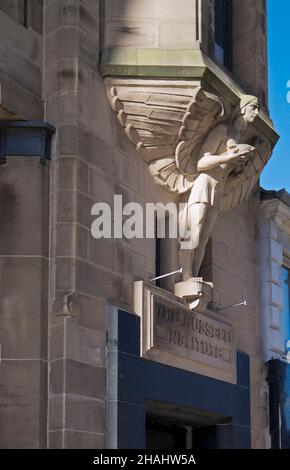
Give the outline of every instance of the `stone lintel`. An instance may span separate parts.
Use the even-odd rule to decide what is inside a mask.
[[[141,355],[147,359],[230,383],[236,383],[236,346],[233,327],[228,323],[221,321],[217,315],[197,309],[193,311],[187,307],[184,300],[172,294],[149,283],[141,281],[135,283],[135,311],[141,318]]]

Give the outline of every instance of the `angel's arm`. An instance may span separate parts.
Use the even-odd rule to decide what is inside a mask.
[[[239,162],[242,157],[246,157],[250,155],[251,151],[253,151],[253,147],[244,145],[242,150],[232,139],[229,139],[227,126],[223,124],[219,124],[214,128],[205,141],[202,147],[201,152],[202,157],[200,159],[197,166],[197,170],[200,172],[209,170],[217,167],[221,165],[233,162]],[[217,154],[222,142],[227,149],[224,153]]]
[[[231,154],[227,152],[225,154],[219,155],[206,154],[199,160],[197,168],[199,172],[212,169],[217,167],[221,165],[222,164],[228,163],[236,159],[236,157]]]
[[[228,151],[220,155],[216,155],[217,150],[220,146],[221,142],[226,142],[227,138],[227,127],[223,124],[219,124],[213,129],[206,139],[202,147],[200,152],[202,156],[199,161],[197,167],[199,172],[212,169],[220,165],[229,161],[228,156],[229,158]]]

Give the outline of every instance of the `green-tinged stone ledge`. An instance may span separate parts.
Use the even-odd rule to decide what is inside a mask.
[[[186,49],[132,48],[120,47],[118,48],[107,49],[103,51],[100,64],[100,70],[103,77],[111,77],[133,79],[177,80],[190,81],[196,80],[205,86],[207,85],[218,93],[230,103],[234,105],[238,103],[239,97],[245,92],[225,70],[221,68],[199,50],[191,49]],[[273,126],[272,121],[266,112],[261,111],[255,125],[263,132],[267,134],[274,146],[279,137]]]

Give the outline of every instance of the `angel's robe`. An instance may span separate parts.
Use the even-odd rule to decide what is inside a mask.
[[[188,207],[197,203],[204,203],[216,208],[219,212],[221,208],[222,199],[224,195],[225,187],[229,175],[235,168],[235,163],[230,163],[228,164],[223,164],[207,170],[204,170],[196,177],[192,187],[188,202]],[[202,155],[206,154],[221,155],[227,151],[227,141],[231,139],[232,141],[232,135],[229,135],[229,127],[220,123],[211,133],[202,148]]]

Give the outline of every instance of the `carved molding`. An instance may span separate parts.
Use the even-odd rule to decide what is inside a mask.
[[[286,232],[290,236],[290,207],[281,201],[277,199],[265,201],[262,204],[262,209],[266,218],[271,219],[275,222],[282,233]]]
[[[80,302],[78,294],[75,292],[64,293],[62,292],[57,292],[54,299],[52,303],[52,311],[55,316],[59,316],[70,317],[78,316],[80,313]]]

